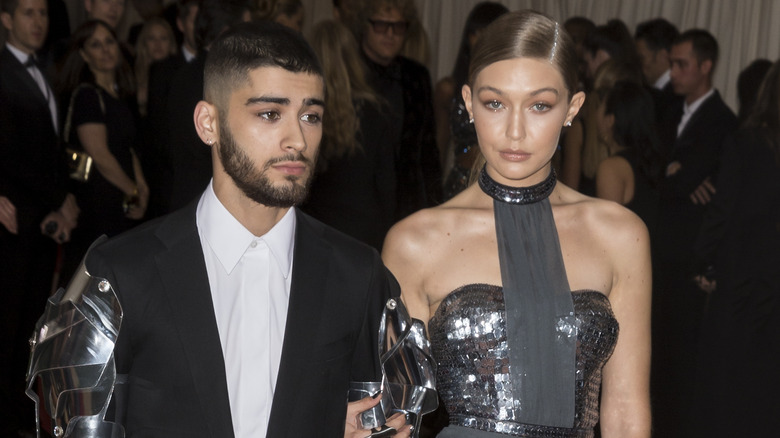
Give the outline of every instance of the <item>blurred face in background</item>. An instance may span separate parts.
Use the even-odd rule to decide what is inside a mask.
[[[125,0],[85,0],[85,8],[90,19],[98,19],[104,21],[115,30],[124,13],[125,5]]]
[[[198,10],[197,4],[193,5],[190,3],[187,15],[183,18],[177,18],[177,26],[183,35],[184,45],[193,55],[196,51],[195,34],[195,20]]]
[[[161,25],[156,24],[151,26],[145,38],[144,45],[152,60],[157,61],[167,58],[172,52],[175,43],[167,29]]]
[[[400,10],[393,7],[387,7],[381,9],[369,17],[366,30],[363,37],[362,48],[369,59],[381,65],[389,65],[395,57],[399,54],[403,47],[408,24],[404,19]]]
[[[40,49],[44,43],[47,33],[49,20],[47,10],[47,4],[46,0],[19,0],[18,5],[12,14],[4,13],[0,14],[3,26],[8,32],[7,36],[8,42],[25,53],[31,54]]]
[[[302,31],[304,19],[304,10],[301,6],[294,14],[290,15],[283,14],[279,14],[274,20],[276,22],[294,30],[298,32]]]
[[[119,63],[120,57],[119,46],[117,41],[109,30],[99,24],[91,37],[87,39],[80,51],[81,56],[96,76],[101,73],[109,73],[114,71]]]

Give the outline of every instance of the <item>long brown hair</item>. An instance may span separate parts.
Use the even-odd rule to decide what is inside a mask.
[[[745,123],[745,127],[750,128],[762,128],[766,130],[770,148],[774,151],[778,161],[780,164],[780,60],[778,60],[772,66],[766,74],[762,82],[757,95],[757,99],[753,108]]]
[[[323,135],[321,155],[325,160],[352,154],[361,147],[356,140],[356,133],[360,130],[358,114],[361,105],[367,102],[376,103],[378,99],[366,79],[365,69],[360,58],[358,45],[350,31],[340,22],[333,20],[320,21],[313,29],[310,41],[323,67],[326,86],[326,109],[323,121]]]

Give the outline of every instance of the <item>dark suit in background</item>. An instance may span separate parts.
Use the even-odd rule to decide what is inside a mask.
[[[662,181],[660,208],[654,250],[653,356],[652,377],[655,425],[659,436],[681,436],[681,425],[691,408],[690,404],[694,377],[698,334],[705,303],[705,295],[693,282],[692,262],[695,242],[707,206],[694,204],[690,196],[705,179],[710,178],[715,183],[723,140],[734,132],[737,126],[736,117],[715,90],[691,116],[683,131],[677,136],[677,129],[683,113],[682,101],[665,125],[666,143],[672,145],[669,161],[680,163],[680,170]]]
[[[0,321],[2,332],[0,348],[0,395],[5,405],[0,416],[0,433],[7,427],[21,426],[24,419],[29,420],[23,425],[33,427],[32,404],[24,394],[24,378],[29,352],[28,340],[52,287],[52,281],[58,245],[50,238],[42,234],[40,226],[45,217],[62,206],[67,193],[67,179],[63,157],[47,99],[27,69],[4,45],[0,55],[0,174],[2,192],[17,208],[18,235],[0,231],[0,289],[3,299]]]
[[[167,99],[165,115],[166,130],[173,173],[173,180],[171,188],[170,209],[174,210],[184,206],[194,199],[199,197],[208,184],[212,176],[212,168],[211,149],[200,140],[193,125],[193,114],[196,105],[203,97],[205,53],[177,70],[173,77]]]
[[[185,208],[135,229],[96,248],[90,254],[87,265],[90,274],[110,279],[122,305],[124,315],[115,353],[118,373],[127,375],[125,409],[116,414],[126,426],[127,437],[232,437],[233,433],[225,367],[202,248],[196,225],[196,201]],[[384,304],[389,297],[398,295],[398,285],[383,265],[376,251],[330,228],[298,211],[297,216],[290,297],[279,372],[268,427],[268,438],[343,437],[348,381],[376,381],[379,377],[377,333]]]

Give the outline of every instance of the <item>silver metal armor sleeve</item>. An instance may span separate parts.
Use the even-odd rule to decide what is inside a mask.
[[[114,350],[122,319],[122,308],[110,283],[106,279],[90,276],[83,260],[66,290],[61,288],[48,300],[44,314],[39,320],[30,342],[31,354],[27,375],[27,395],[36,402],[36,427],[39,438],[43,432],[54,437],[95,438],[124,438],[124,430],[121,425],[105,421],[105,416],[114,391],[117,376],[114,359]]]

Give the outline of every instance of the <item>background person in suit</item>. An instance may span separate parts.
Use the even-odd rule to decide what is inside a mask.
[[[659,436],[674,437],[681,433],[680,425],[690,409],[693,376],[695,368],[697,341],[705,299],[704,293],[697,288],[692,279],[691,267],[695,240],[701,225],[706,206],[715,190],[714,178],[718,171],[722,142],[737,128],[737,119],[712,86],[712,78],[718,58],[718,44],[714,37],[706,30],[692,29],[681,34],[672,45],[671,58],[671,79],[675,92],[683,96],[684,100],[674,111],[665,130],[666,144],[671,145],[670,156],[661,188],[660,207],[656,237],[653,247],[655,254],[654,286],[653,381],[655,427]]]
[[[15,211],[15,230],[0,230],[0,285],[3,297],[3,305],[0,311],[0,397],[5,406],[0,414],[0,436],[14,436],[18,429],[32,429],[35,425],[30,415],[32,404],[24,395],[24,377],[29,351],[27,342],[52,286],[58,244],[68,240],[77,220],[78,208],[72,195],[68,194],[66,170],[58,138],[58,113],[53,91],[33,57],[46,38],[48,20],[46,0],[1,0],[0,5],[0,18],[7,34],[7,42],[0,52],[0,161],[0,192],[7,200],[4,209],[8,212],[9,202]]]
[[[115,351],[117,373],[127,375],[127,395],[116,418],[123,418],[128,436],[161,437],[179,436],[242,437],[330,437],[345,436],[345,417],[350,436],[366,436],[366,431],[354,431],[355,415],[379,399],[354,402],[348,412],[346,398],[349,381],[378,380],[377,330],[385,301],[399,290],[376,251],[328,227],[293,208],[305,198],[321,138],[325,95],[323,75],[315,54],[298,33],[276,23],[245,23],[228,30],[213,43],[205,67],[205,100],[198,103],[193,113],[198,136],[211,147],[214,177],[199,200],[174,213],[118,237],[94,249],[86,261],[90,274],[110,279],[124,310],[122,325]],[[409,431],[401,415],[392,419],[406,437]]]

